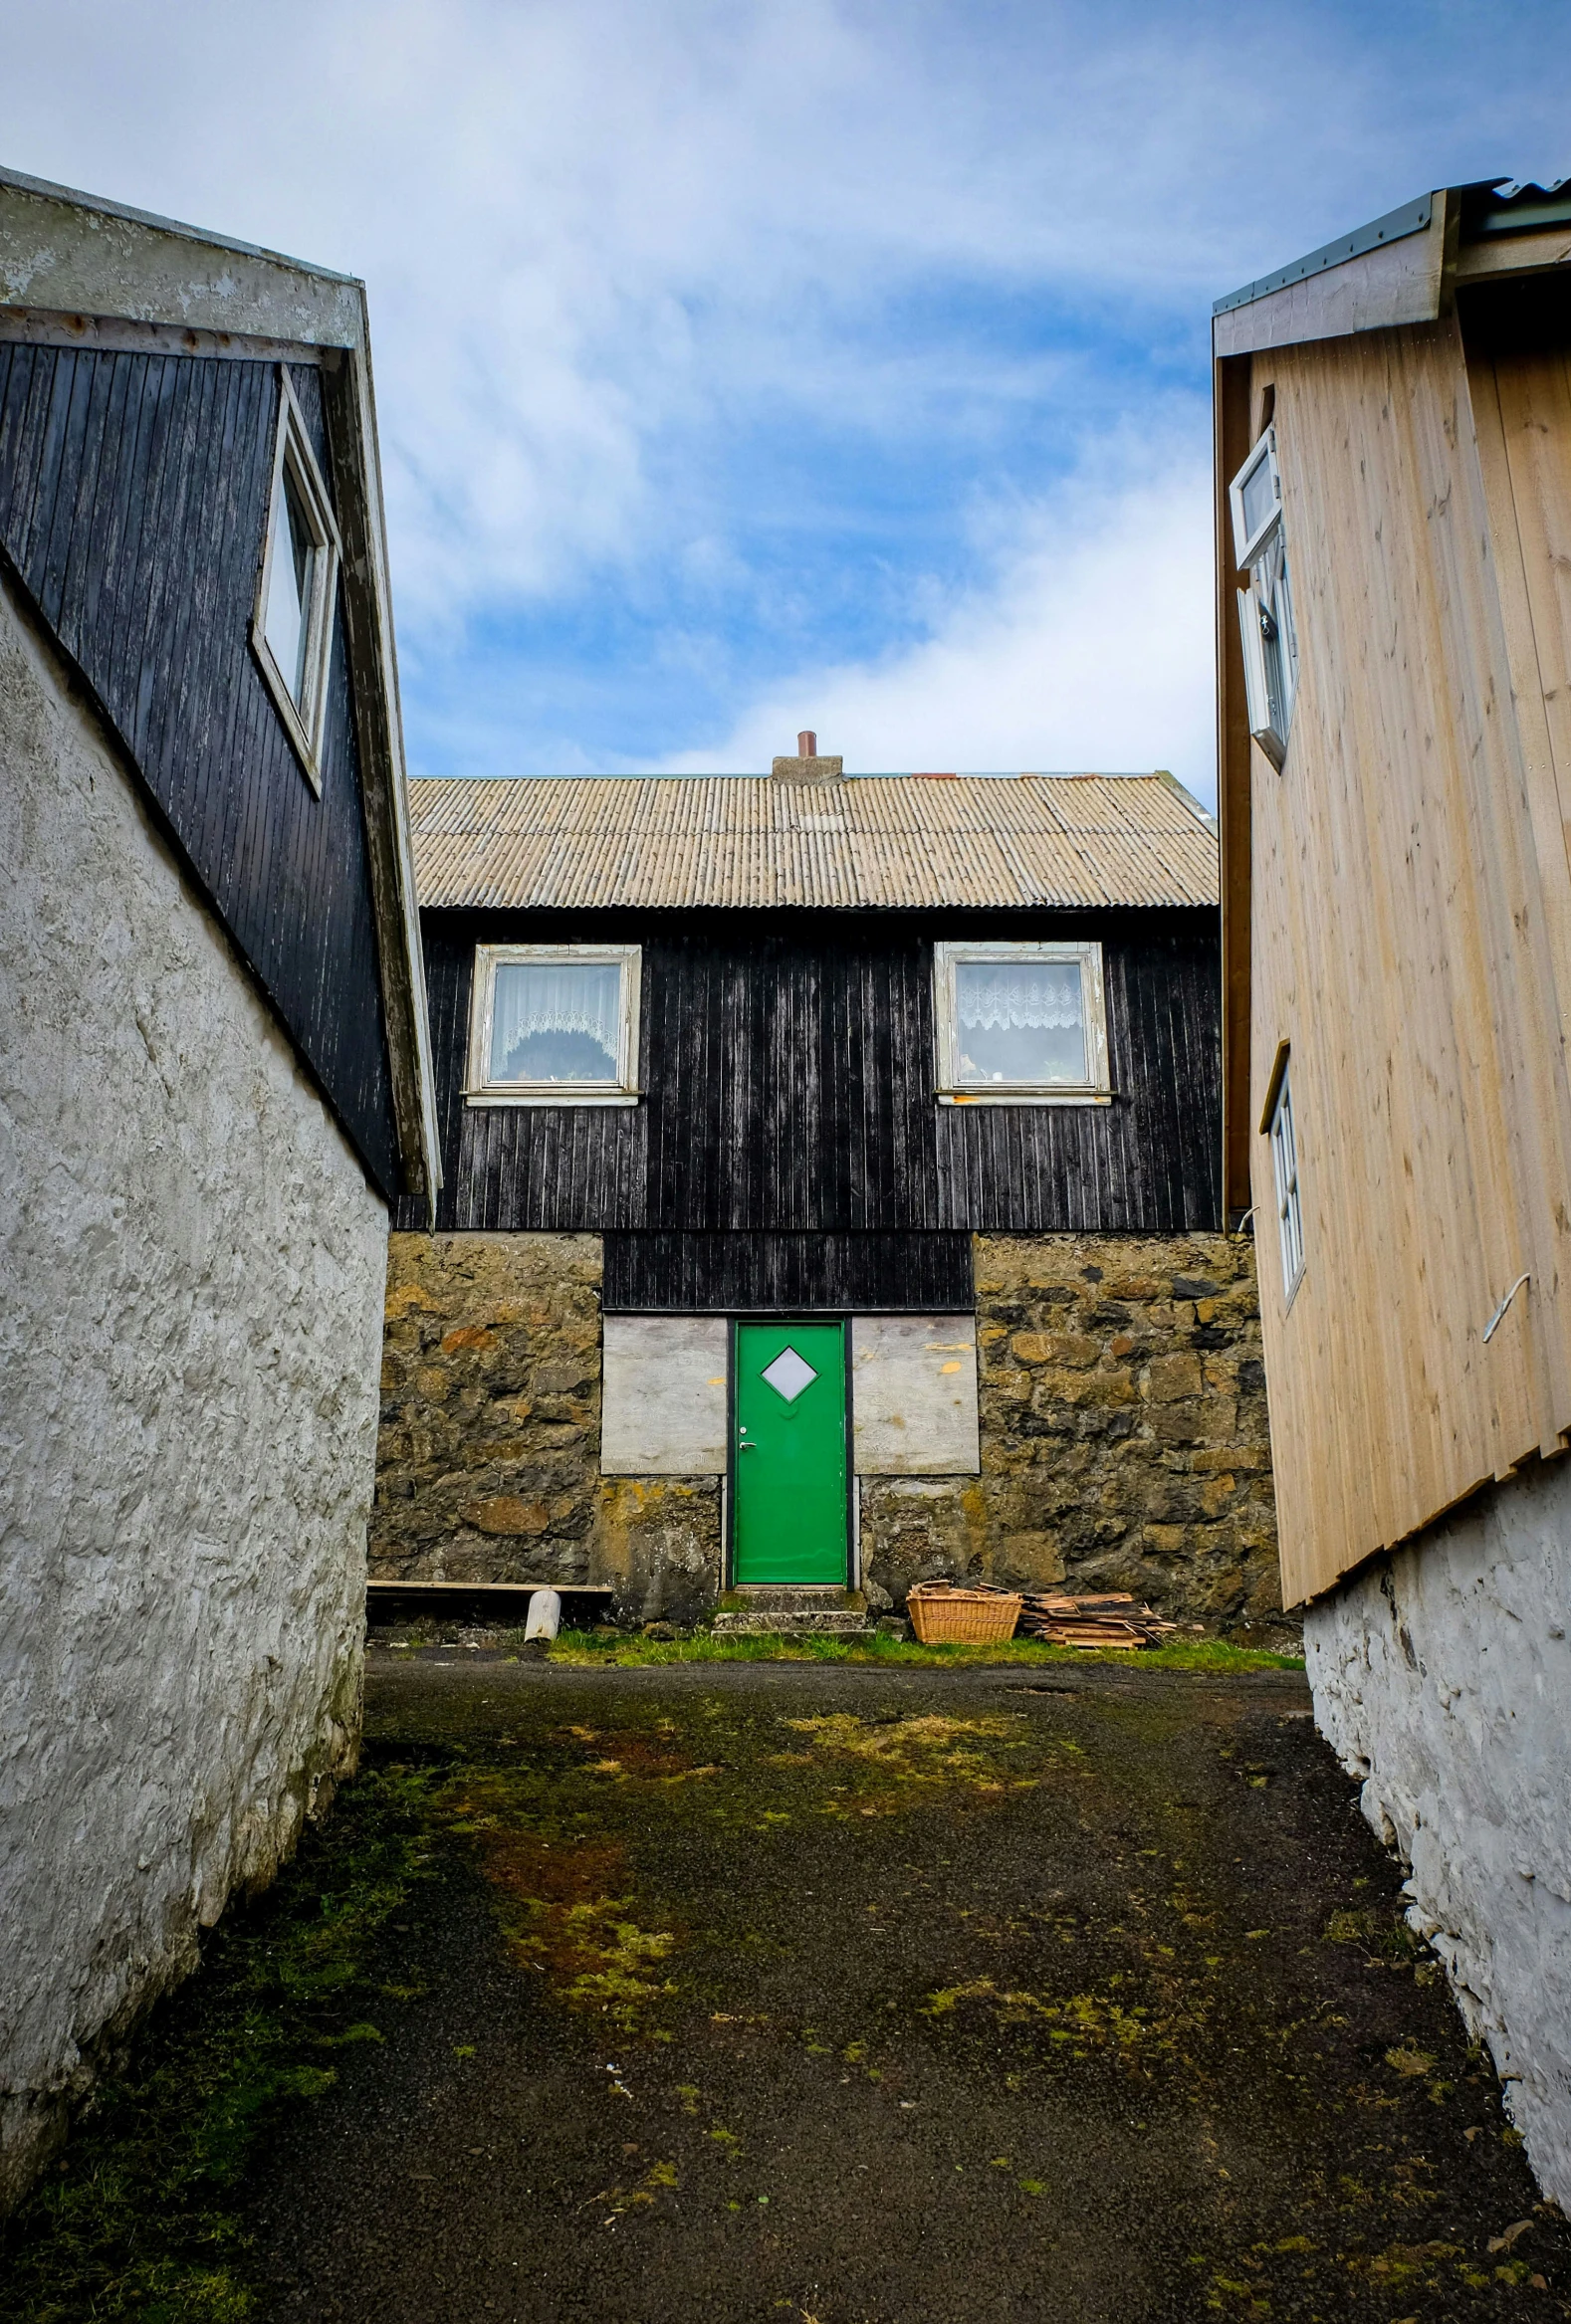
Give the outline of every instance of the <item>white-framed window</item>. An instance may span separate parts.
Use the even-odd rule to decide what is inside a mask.
[[[482,945],[476,946],[466,1095],[475,1106],[632,1105],[636,1104],[641,954],[637,945]]]
[[[1304,1248],[1289,1057],[1284,1047],[1274,1068],[1262,1126],[1270,1142],[1284,1297],[1290,1303],[1304,1272]]]
[[[340,543],[328,495],[286,367],[279,365],[280,407],[274,441],[272,482],[252,630],[253,651],[308,778],[320,795],[322,745]]]
[[[1298,654],[1282,517],[1281,490],[1274,427],[1267,427],[1229,487],[1237,567],[1248,572],[1249,587],[1237,592],[1249,730],[1252,736],[1279,769],[1284,759],[1297,686]]]
[[[1111,1103],[1101,946],[1091,942],[940,942],[935,945],[936,1087],[942,1103],[1040,1104]]]

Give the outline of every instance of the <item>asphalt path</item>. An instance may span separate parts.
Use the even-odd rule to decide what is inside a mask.
[[[315,2323],[764,2324],[1186,2324],[1209,2318],[1449,2319],[1571,2315],[1567,2228],[1536,2197],[1487,2060],[1471,2052],[1433,1962],[1405,1937],[1399,1874],[1355,1811],[1355,1793],[1314,1733],[1300,1677],[1093,1669],[932,1671],[748,1664],[589,1671],[436,1652],[369,1659],[366,1764],[436,1785],[429,1864],[379,1939],[388,2008],[323,2100],[290,2118],[253,2177],[248,2218],[266,2279],[260,2314]]]

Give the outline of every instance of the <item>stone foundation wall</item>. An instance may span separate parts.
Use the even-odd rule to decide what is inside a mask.
[[[1282,1632],[1263,1377],[1250,1242],[1227,1237],[1105,1238],[985,1236],[976,1245],[982,1474],[958,1477],[863,1477],[860,1481],[861,1575],[875,1608],[901,1604],[914,1580],[972,1574],[1012,1585],[1131,1589],[1170,1615],[1242,1636]],[[723,1583],[723,1494],[717,1477],[600,1477],[600,1240],[584,1234],[393,1236],[390,1249],[382,1437],[370,1557],[375,1578],[611,1583],[617,1618],[693,1620],[712,1608]]]
[[[602,1479],[600,1487],[597,1578],[614,1586],[613,1615],[624,1622],[664,1619],[685,1624],[712,1613],[723,1588],[722,1480],[713,1476],[682,1478],[662,1476],[639,1479],[620,1477]]]
[[[971,1574],[1010,1585],[1131,1590],[1168,1615],[1242,1636],[1282,1631],[1264,1380],[1250,1241],[1221,1236],[1143,1238],[979,1236],[977,1258],[982,1475],[963,1479],[862,1479],[862,1570],[874,1602],[900,1602],[914,1580]]]
[[[598,1507],[600,1240],[597,1236],[558,1234],[394,1234],[390,1237],[376,1494],[368,1552],[372,1579],[450,1581],[591,1580],[590,1555]]]
[[[615,1592],[604,1608],[620,1621],[697,1620],[716,1603],[722,1585],[721,1493],[717,1477],[602,1478],[599,1472],[601,1399],[600,1239],[595,1235],[546,1234],[395,1234],[390,1238],[377,1484],[368,1560],[372,1579],[413,1581],[604,1583]]]

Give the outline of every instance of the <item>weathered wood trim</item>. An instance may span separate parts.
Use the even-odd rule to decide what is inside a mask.
[[[338,359],[337,350],[298,340],[82,313],[73,313],[0,303],[0,340],[38,345],[242,361],[280,361],[317,366],[329,366]]]
[[[1250,1066],[1251,754],[1241,646],[1236,617],[1233,529],[1228,489],[1249,449],[1251,365],[1248,357],[1235,357],[1214,364],[1216,515],[1218,748],[1222,915],[1222,1137],[1223,1218],[1233,1226],[1250,1207],[1249,1076]]]
[[[5,306],[45,307],[60,315],[111,316],[231,334],[243,332],[319,346],[364,347],[364,286],[356,279],[0,167],[0,279],[6,286]]]
[[[635,1105],[642,1094],[638,1085],[641,984],[641,947],[632,943],[582,944],[481,944],[476,947],[463,1093],[468,1106],[529,1106]],[[559,963],[574,960],[617,966],[620,972],[615,1083],[600,1085],[543,1084],[492,1082],[486,1067],[492,1049],[497,971],[501,965],[534,958]]]
[[[433,1201],[442,1179],[424,969],[408,819],[406,779],[369,350],[361,347],[325,373],[324,388],[342,544],[341,595],[352,670],[359,681],[352,688],[396,1125],[407,1191]]]
[[[940,940],[934,945],[935,1085],[940,1105],[1103,1105],[1111,1103],[1102,948],[1096,941]],[[963,960],[1001,961],[1010,958],[1079,962],[1085,1057],[1089,1071],[1086,1081],[1054,1089],[1039,1083],[991,1086],[963,1082],[958,1075],[960,1029],[955,970]]]
[[[1571,232],[1562,227],[1470,242],[1459,247],[1454,267],[1454,281],[1458,285],[1533,275],[1571,264]]]

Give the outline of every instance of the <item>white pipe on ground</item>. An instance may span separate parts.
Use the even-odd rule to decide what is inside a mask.
[[[556,1589],[544,1588],[535,1591],[531,1598],[525,1632],[525,1644],[537,1639],[548,1643],[557,1637],[561,1624],[561,1594]]]

